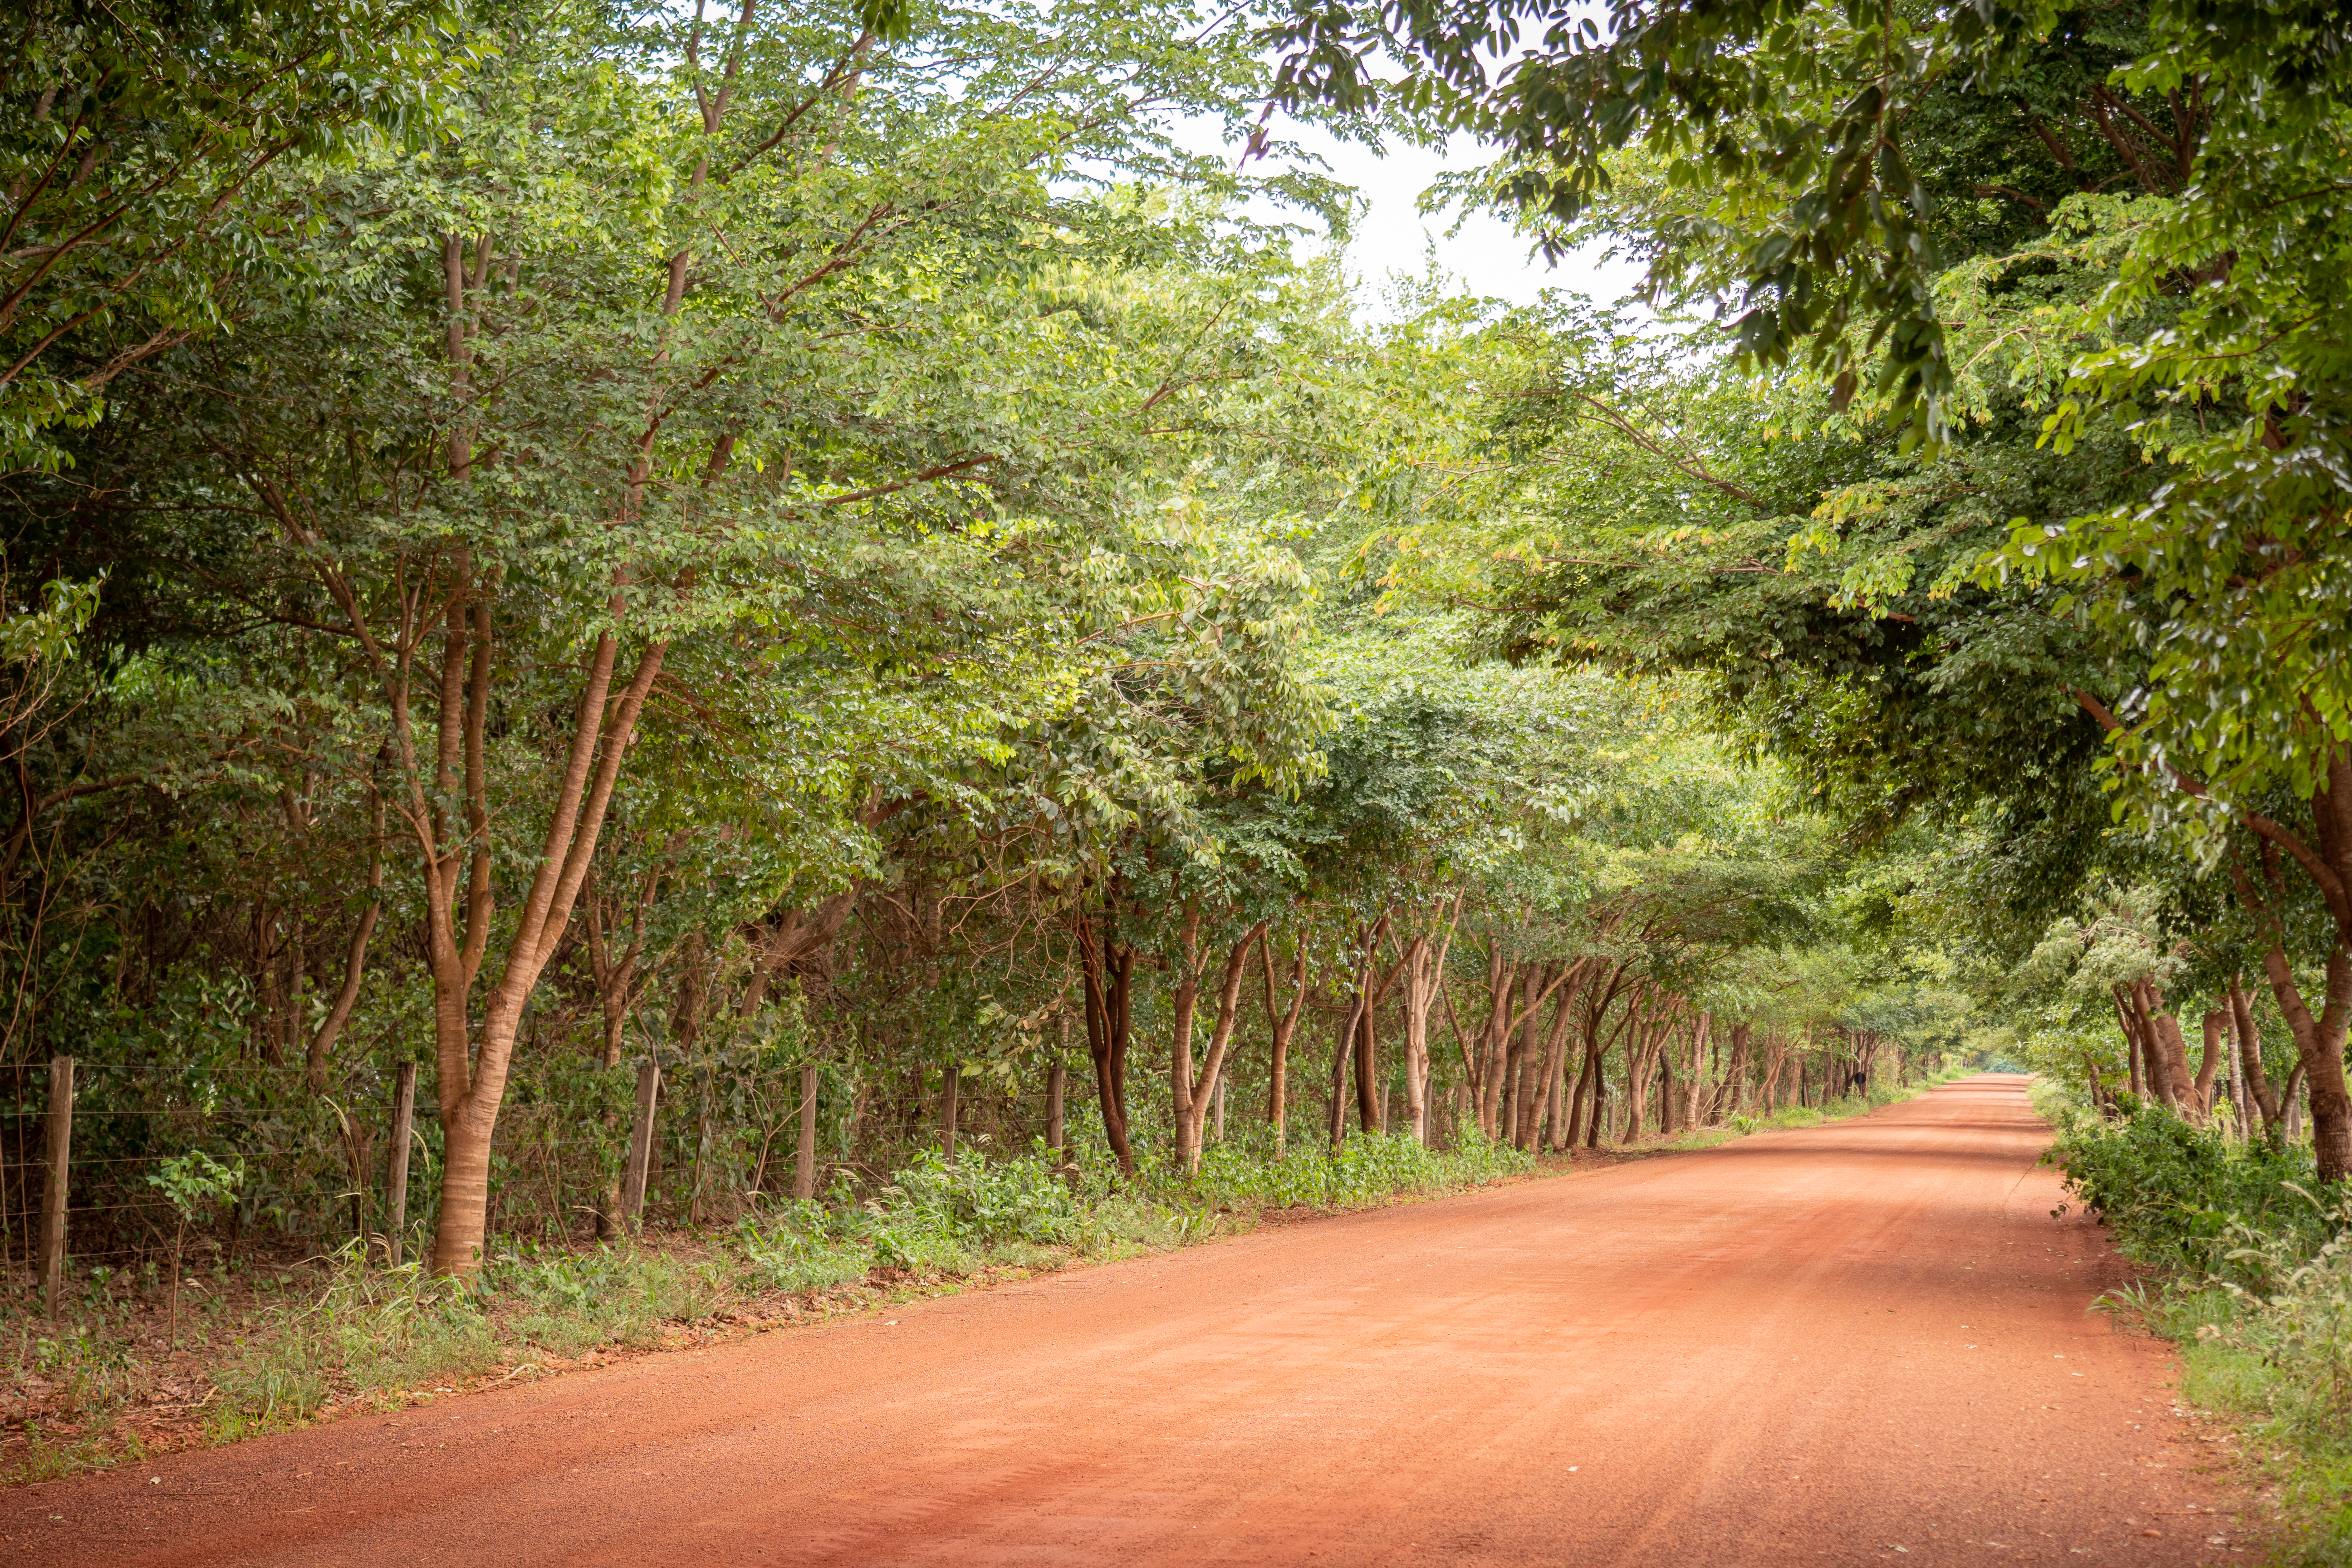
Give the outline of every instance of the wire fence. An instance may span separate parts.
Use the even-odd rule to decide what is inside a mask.
[[[404,1134],[395,1128],[393,1064],[363,1065],[315,1091],[298,1066],[75,1061],[65,1168],[66,1248],[77,1268],[144,1266],[186,1241],[232,1256],[243,1247],[311,1252],[355,1237],[381,1237],[395,1211],[402,1215],[403,1253],[413,1256],[435,1224],[444,1138],[436,1104],[420,1096]],[[578,1240],[638,1216],[617,1212],[626,1191],[647,1221],[716,1218],[792,1179],[801,1064],[757,1079],[690,1061],[666,1072],[644,1143],[648,1152],[642,1183],[626,1184],[623,1168],[638,1135],[635,1066],[555,1074],[511,1085],[492,1150],[488,1232],[522,1239]],[[0,1064],[0,1263],[21,1282],[43,1274],[43,1206],[51,1186],[49,1063]],[[184,1181],[175,1202],[173,1178],[199,1152],[234,1173],[233,1187],[190,1204]],[[404,1190],[390,1192],[395,1137],[409,1152]],[[835,1092],[836,1119],[874,1097]],[[920,1089],[902,1099],[909,1127],[920,1120]]]

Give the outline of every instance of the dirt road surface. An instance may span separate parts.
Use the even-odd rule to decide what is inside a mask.
[[[2124,1275],[2093,1224],[2051,1215],[2060,1195],[2020,1078],[1982,1077],[1857,1121],[1307,1225],[600,1371],[15,1491],[0,1500],[0,1561],[45,1564],[1700,1564],[2244,1563],[2230,1493],[2171,1406],[2165,1350],[2086,1310]]]

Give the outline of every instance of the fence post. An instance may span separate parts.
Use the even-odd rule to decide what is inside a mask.
[[[46,1134],[46,1176],[39,1247],[39,1271],[44,1286],[47,1315],[57,1319],[62,1302],[73,1096],[74,1058],[60,1055],[51,1059]]]
[[[959,1066],[950,1066],[945,1070],[941,1099],[942,1154],[946,1162],[952,1163],[956,1157],[956,1140],[959,1111],[961,1070]]]
[[[1046,1142],[1057,1163],[1065,1159],[1063,1149],[1066,1139],[1066,1068],[1058,1061],[1049,1068],[1047,1084],[1046,1127]]]
[[[657,1064],[650,1059],[640,1066],[635,1098],[635,1111],[622,1185],[620,1218],[625,1228],[635,1229],[641,1222],[652,1147],[659,1075]]]
[[[814,1199],[814,1188],[819,1077],[819,1069],[813,1062],[801,1068],[801,1102],[799,1113],[799,1133],[793,1195],[798,1200]]]
[[[392,1109],[385,1213],[388,1267],[399,1268],[404,1260],[405,1206],[417,1070],[414,1062],[401,1062],[396,1068]]]

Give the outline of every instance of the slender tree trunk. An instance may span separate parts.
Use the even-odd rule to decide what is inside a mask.
[[[1718,1100],[1719,1114],[1714,1119],[1719,1122],[1733,1115],[1744,1114],[1747,1108],[1749,1066],[1752,1045],[1752,1026],[1745,1021],[1733,1025],[1729,1059],[1725,1070],[1724,1085],[1728,1093]]]
[[[1216,1011],[1210,1045],[1198,1079],[1192,1075],[1192,1017],[1198,993],[1197,911],[1188,918],[1183,935],[1184,976],[1181,978],[1176,1004],[1176,1034],[1171,1051],[1178,1166],[1188,1176],[1198,1173],[1206,1121],[1223,1078],[1240,1009],[1240,998],[1252,950],[1263,940],[1268,921],[1258,921],[1229,952],[1216,997]]]
[[[1587,1102],[1591,1096],[1592,1080],[1599,1068],[1590,1029],[1588,1028],[1580,1071],[1570,1097],[1570,1111],[1563,1148],[1572,1150],[1585,1134],[1590,1124],[1587,1113]]]
[[[1426,1093],[1430,1061],[1428,1045],[1428,1012],[1434,996],[1431,982],[1433,968],[1443,969],[1443,948],[1434,948],[1426,934],[1416,934],[1408,946],[1404,960],[1404,1068],[1408,1131],[1415,1142],[1427,1144],[1428,1125]]]
[[[1092,914],[1081,908],[1074,923],[1080,952],[1086,1022],[1106,1136],[1124,1174],[1131,1178],[1135,1172],[1125,1105],[1125,1076],[1131,1026],[1131,983],[1136,956],[1133,948],[1117,943],[1111,904],[1113,889],[1107,889],[1101,915],[1102,930],[1097,933]]]
[[[2234,1055],[2246,1091],[2261,1119],[2260,1134],[2276,1147],[2284,1138],[2284,1108],[2274,1087],[2270,1082],[2263,1058],[2261,1041],[2250,998],[2238,976],[2232,976],[2229,995],[2236,1049]]]
[[[2178,1021],[2167,1005],[2161,990],[2152,981],[2143,980],[2137,984],[2148,1037],[2152,1046],[2152,1059],[2160,1059],[2164,1065],[2163,1088],[2177,1114],[2195,1124],[2202,1121],[2196,1102],[2195,1079],[2189,1068],[2185,1041]]]
[[[2127,990],[2119,986],[2114,992],[2120,1027],[2126,1040],[2129,1091],[2137,1099],[2145,1099],[2151,1093],[2147,1053],[2143,1049],[2142,1036]]]
[[[2310,1013],[2285,956],[2275,944],[2264,952],[2264,968],[2298,1049],[2297,1071],[2302,1075],[2308,1106],[2317,1180],[2323,1183],[2340,1182],[2352,1173],[2352,1093],[2347,1093],[2344,1063],[2346,1021],[2352,1016],[2352,955],[2342,944],[2330,949],[2326,963],[2326,990],[2321,1015]],[[2298,1106],[2290,1101],[2289,1139],[2295,1137]]]
[[[1515,1147],[1524,1147],[1520,1129],[1528,1110],[1529,1059],[1536,1052],[1540,1024],[1536,1012],[1538,998],[1544,994],[1549,965],[1533,964],[1521,969],[1519,1011],[1507,1033],[1508,1047],[1503,1065],[1503,1100],[1497,1134]]]
[[[2235,1113],[2235,1124],[2239,1137],[2242,1140],[2252,1135],[2254,1119],[2239,1048],[2239,1037],[2230,995],[2225,992],[2222,999],[2225,1026],[2229,1031],[2226,1046],[2229,1055],[2229,1090]]]
[[[1503,1090],[1501,1059],[1507,1047],[1505,1039],[1511,1011],[1511,997],[1517,977],[1517,968],[1506,960],[1499,936],[1489,941],[1487,987],[1490,1005],[1481,1036],[1476,1065],[1477,1116],[1481,1133],[1496,1140]]]
[[[1302,932],[1293,966],[1291,1000],[1286,1011],[1277,1012],[1275,971],[1270,932],[1261,937],[1260,951],[1264,971],[1265,1008],[1272,1037],[1271,1046],[1267,1117],[1272,1129],[1276,1157],[1286,1152],[1287,1061],[1291,1041],[1302,1012],[1307,992],[1307,960],[1305,938]]]
[[[1327,1110],[1327,1141],[1329,1148],[1336,1150],[1341,1146],[1345,1134],[1345,1096],[1347,1086],[1347,1067],[1354,1053],[1354,1044],[1365,997],[1360,989],[1350,996],[1343,1023],[1334,1038],[1329,1090]]]
[[[814,1199],[815,1189],[819,1070],[814,1063],[803,1067],[800,1072],[801,1102],[798,1112],[798,1133],[793,1193],[795,1198],[804,1201]]]
[[[381,914],[383,877],[383,846],[385,809],[371,786],[371,828],[367,880],[371,899],[356,922],[345,953],[343,981],[326,1018],[312,1037],[306,1053],[305,1079],[313,1094],[325,1092],[331,1056],[354,1009],[363,981],[369,943]]]
[[[1048,1069],[1047,1089],[1046,1143],[1057,1165],[1066,1158],[1065,1145],[1066,1141],[1066,1068],[1057,1061]]]
[[[1444,911],[1445,927],[1434,940],[1426,932],[1416,934],[1408,944],[1399,967],[1404,978],[1404,1037],[1407,1120],[1412,1139],[1426,1145],[1428,1142],[1428,1090],[1431,1070],[1428,1034],[1429,1013],[1443,985],[1446,958],[1463,898],[1458,892]]]
[[[1532,1152],[1538,1148],[1545,1113],[1548,1110],[1554,1121],[1554,1142],[1558,1141],[1558,1121],[1560,1106],[1558,1081],[1563,1075],[1564,1047],[1574,1017],[1574,1006],[1579,995],[1578,979],[1571,978],[1558,990],[1554,1015],[1538,1050],[1534,1053],[1534,1103],[1522,1129],[1519,1147]]]

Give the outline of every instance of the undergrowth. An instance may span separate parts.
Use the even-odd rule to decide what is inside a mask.
[[[2218,1129],[2191,1127],[2165,1110],[2126,1102],[2126,1113],[2113,1121],[2046,1089],[2036,1100],[2059,1134],[2050,1158],[2063,1166],[2073,1198],[2098,1214],[2127,1257],[2158,1270],[2155,1283],[2130,1297],[2152,1330],[2178,1342],[2183,1365],[2182,1397],[2199,1406],[2234,1414],[2275,1454],[2289,1511],[2300,1528],[2284,1559],[2302,1568],[2352,1568],[2352,1194],[2325,1193],[2315,1183],[2310,1149],[2231,1140]]]

